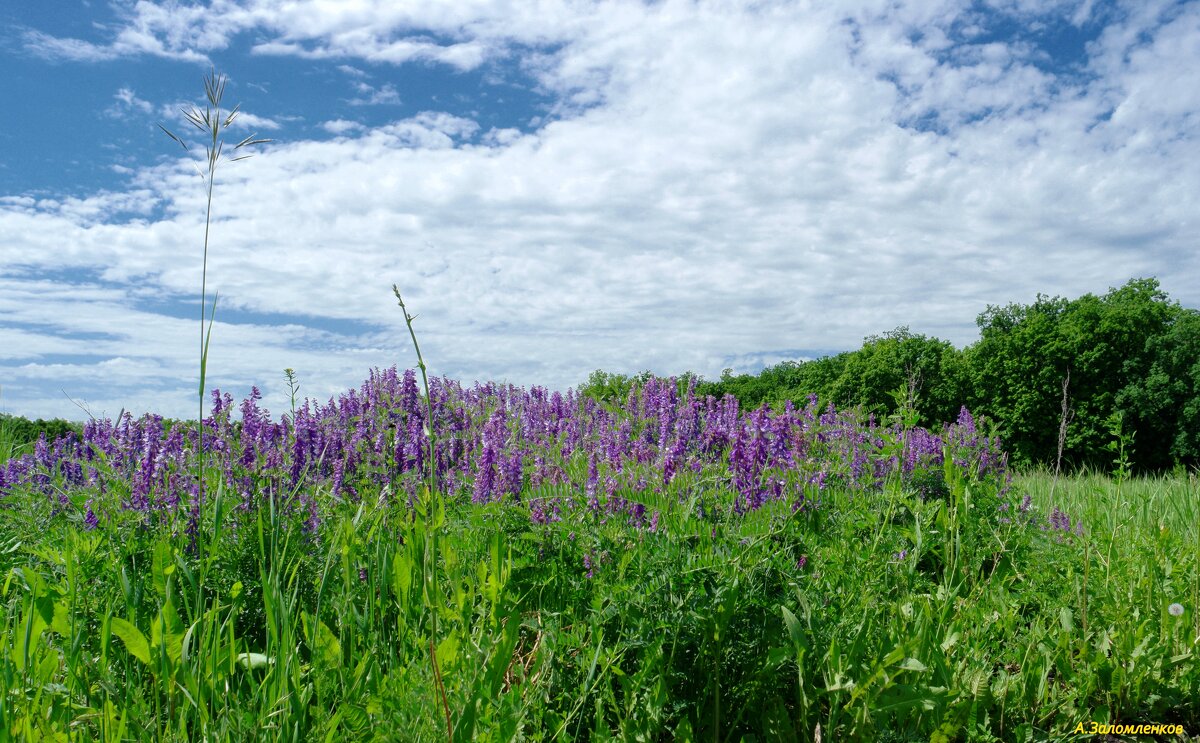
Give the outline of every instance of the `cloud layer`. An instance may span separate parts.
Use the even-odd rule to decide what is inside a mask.
[[[716,373],[747,360],[856,347],[863,336],[902,325],[964,344],[974,338],[973,318],[989,303],[1032,300],[1037,291],[1073,295],[1153,274],[1184,304],[1200,304],[1195,238],[1200,207],[1199,91],[1186,77],[1200,66],[1200,5],[1139,3],[1094,10],[1089,3],[1002,3],[982,14],[957,3],[753,4],[463,2],[450,4],[215,1],[206,9],[138,3],[106,40],[58,39],[30,30],[28,49],[63,61],[146,55],[216,61],[241,35],[254,35],[253,52],[329,65],[396,65],[402,75],[425,65],[520,71],[554,99],[554,108],[525,130],[485,128],[471,118],[433,110],[372,126],[332,116],[321,124],[324,140],[281,140],[250,160],[220,166],[208,272],[221,297],[213,345],[214,382],[240,395],[257,382],[275,411],[284,409],[283,367],[297,368],[307,393],[325,397],[362,379],[368,366],[413,363],[390,285],[397,282],[419,317],[423,348],[436,374],[566,388],[596,370]],[[80,416],[58,388],[111,415],[121,408],[194,416],[199,271],[205,193],[190,164],[179,160],[134,169],[127,190],[59,200],[14,193],[0,199],[0,406],[22,414]],[[113,112],[146,116],[154,106],[115,81]],[[404,94],[347,76],[347,99]],[[255,97],[256,124],[279,126],[268,96]],[[1059,39],[1089,37],[1075,49]]]

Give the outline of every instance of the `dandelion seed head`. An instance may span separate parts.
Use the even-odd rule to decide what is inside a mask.
[[[1184,612],[1184,608],[1182,604],[1178,603],[1172,603],[1168,608],[1168,613],[1174,616],[1181,616]]]

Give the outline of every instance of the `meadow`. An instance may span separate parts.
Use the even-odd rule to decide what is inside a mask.
[[[618,406],[570,393],[433,379],[426,397],[414,373],[386,369],[327,404],[305,399],[277,418],[259,407],[256,390],[241,403],[214,391],[201,447],[197,427],[149,415],[88,422],[82,436],[43,441],[0,466],[0,617],[8,650],[0,659],[0,719],[5,737],[29,740],[669,740],[1041,740],[1068,735],[1081,723],[1158,723],[1200,730],[1197,600],[1200,589],[1200,490],[1194,474],[1135,480],[1098,474],[1056,479],[1048,471],[1013,475],[998,441],[966,411],[939,432],[916,427],[901,414],[886,422],[817,404],[741,410],[735,398],[699,398],[690,384],[651,378]]]
[[[1200,732],[1200,483],[1185,469],[1157,479],[1132,479],[1127,434],[1114,425],[1114,475],[1013,471],[993,426],[961,407],[954,423],[926,429],[914,395],[897,394],[894,412],[880,419],[859,404],[840,410],[816,397],[756,407],[697,391],[697,380],[642,376],[614,398],[427,377],[410,314],[399,297],[421,372],[373,369],[362,385],[328,401],[298,399],[291,369],[291,409],[278,415],[262,408],[256,388],[244,400],[204,387],[215,302],[207,296],[208,229],[222,134],[237,115],[219,107],[225,79],[213,73],[204,85],[209,107],[185,112],[205,138],[208,201],[200,298],[199,410],[193,422],[124,414],[27,445],[5,417],[0,422],[0,740],[293,741],[332,740],[1017,741],[1088,738],[1102,726],[1157,725],[1155,740]],[[261,143],[251,135],[230,150]]]

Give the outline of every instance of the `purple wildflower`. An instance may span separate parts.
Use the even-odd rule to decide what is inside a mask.
[[[84,520],[84,525],[86,530],[93,530],[97,528],[99,524],[99,520],[93,509],[93,502],[90,498],[86,504],[86,512]]]

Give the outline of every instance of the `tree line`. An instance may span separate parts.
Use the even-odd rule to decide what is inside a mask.
[[[785,361],[753,374],[734,374],[728,369],[715,381],[685,373],[679,384],[695,383],[697,394],[734,395],[743,406],[806,404],[810,394],[838,407],[857,407],[884,420],[905,405],[914,408],[921,424],[935,428],[956,418],[962,406],[991,420],[1015,464],[1107,468],[1113,463],[1115,443],[1124,440],[1132,466],[1145,472],[1200,464],[1200,312],[1175,303],[1153,278],[1133,280],[1100,296],[1086,294],[1075,299],[1039,295],[1033,303],[987,307],[977,318],[980,340],[962,349],[944,340],[911,332],[906,326],[866,338],[860,349],[807,361]],[[580,387],[581,392],[599,400],[616,401],[653,374],[623,375],[597,371]]]
[[[991,420],[1015,464],[1107,468],[1113,463],[1113,443],[1125,439],[1132,466],[1145,472],[1200,465],[1200,312],[1174,302],[1153,278],[1133,280],[1100,296],[1087,294],[1075,299],[1039,295],[1034,303],[987,307],[977,318],[980,340],[964,348],[902,327],[866,338],[860,349],[807,361],[786,361],[750,375],[726,371],[715,381],[688,372],[677,377],[682,388],[693,382],[699,395],[735,396],[743,407],[805,405],[810,395],[839,408],[856,407],[883,420],[907,404],[923,425],[933,427],[955,420],[962,406]],[[0,414],[0,460],[29,450],[43,431],[50,441],[81,426],[61,420],[32,420]],[[655,376],[649,371],[627,376],[598,370],[579,388],[582,393],[605,402],[622,402],[632,387]]]
[[[82,426],[76,423],[60,419],[45,420],[40,418],[33,420],[7,414],[0,413],[0,465],[10,457],[31,452],[33,444],[44,434],[50,442],[70,432],[78,436],[82,433]]]

